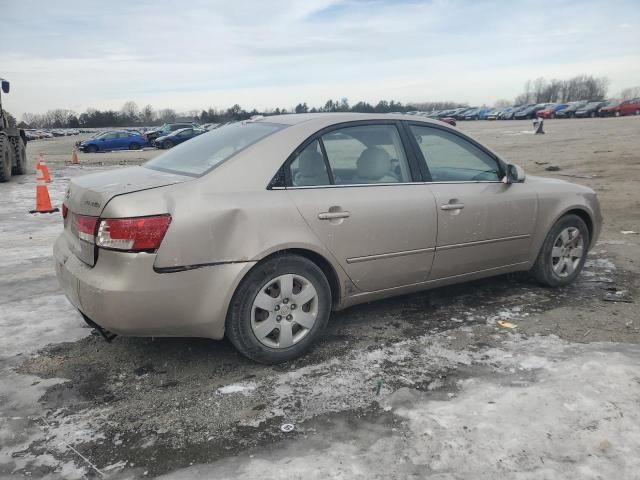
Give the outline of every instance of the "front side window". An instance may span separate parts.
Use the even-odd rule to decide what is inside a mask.
[[[146,168],[156,169],[193,176],[201,176],[217,166],[239,151],[267,136],[286,127],[279,124],[263,122],[237,122],[197,136],[188,142],[182,143],[176,147],[145,163]]]
[[[500,168],[496,160],[468,141],[454,134],[435,128],[412,125],[410,128],[426,163],[433,182],[449,181],[453,182],[464,181],[499,181],[501,177]]]
[[[411,176],[399,133],[395,125],[362,125],[364,126],[347,127],[329,132],[321,137],[326,151],[327,157],[333,176],[335,184],[339,185],[356,184],[398,183],[411,182]]]

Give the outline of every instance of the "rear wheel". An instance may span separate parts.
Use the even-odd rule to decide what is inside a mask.
[[[329,318],[331,307],[331,291],[327,280],[321,269],[308,259],[294,255],[285,255],[272,258],[256,266],[241,283],[233,297],[226,323],[226,336],[239,351],[248,358],[264,364],[277,364],[296,358],[306,352],[312,344],[320,338]]]
[[[636,116],[640,115],[640,109],[636,109],[638,110],[635,110],[635,115],[638,115]]]
[[[560,287],[573,282],[580,272],[585,262],[590,241],[588,228],[583,220],[576,215],[570,214],[559,219],[548,233],[535,263],[530,272],[541,284],[551,287]]]
[[[596,117],[596,113],[595,112],[591,112],[590,115],[591,118],[595,118]]]
[[[22,175],[27,173],[27,161],[25,144],[21,138],[17,138],[14,143],[14,157],[16,160],[16,164],[12,170],[12,174],[17,175]]]
[[[12,161],[11,146],[8,138],[4,135],[0,133],[0,182],[6,182],[10,180],[12,171]]]

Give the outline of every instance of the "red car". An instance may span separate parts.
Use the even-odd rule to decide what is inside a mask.
[[[640,97],[633,99],[624,101],[616,105],[610,105],[603,107],[600,111],[600,116],[620,116],[636,114],[634,115],[640,115]]]
[[[456,126],[456,121],[454,118],[450,117],[445,117],[438,119],[441,121],[450,124],[448,125]]]
[[[559,111],[568,107],[570,104],[563,103],[561,104],[552,104],[543,109],[536,112],[536,117],[547,119],[551,119],[555,118],[555,114]]]

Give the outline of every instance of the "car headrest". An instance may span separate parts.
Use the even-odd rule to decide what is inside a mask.
[[[357,176],[364,179],[378,179],[383,177],[389,173],[391,169],[391,156],[384,150],[377,147],[370,147],[363,151],[357,161]]]
[[[300,155],[298,172],[302,175],[307,176],[315,176],[325,174],[325,166],[323,156],[317,151],[306,150]]]

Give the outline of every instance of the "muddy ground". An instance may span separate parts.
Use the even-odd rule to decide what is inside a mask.
[[[522,275],[510,275],[354,307],[333,315],[323,341],[306,357],[274,368],[257,365],[239,356],[225,340],[118,338],[110,344],[91,334],[61,294],[54,277],[50,248],[61,227],[59,217],[29,217],[34,187],[34,176],[18,177],[0,187],[0,242],[6,255],[0,259],[0,477],[97,478],[147,478],[166,474],[170,478],[541,478],[636,478],[640,445],[640,315],[637,304],[640,276],[640,235],[625,232],[640,232],[640,117],[546,121],[546,136],[532,136],[529,122],[461,122],[458,127],[531,174],[551,176],[589,185],[598,192],[605,219],[603,231],[578,282],[562,290],[543,289]],[[30,159],[42,152],[53,172],[52,198],[59,203],[69,177],[153,157],[157,151],[80,154],[81,167],[65,165],[77,136],[31,142],[28,148]],[[625,302],[604,301],[605,294],[625,290]],[[516,325],[511,330],[497,325],[499,319]],[[282,432],[282,424],[294,424],[293,432]],[[557,172],[544,171],[550,165],[561,167]]]

